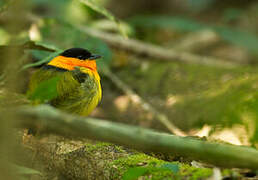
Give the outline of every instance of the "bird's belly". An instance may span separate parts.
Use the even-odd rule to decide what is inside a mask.
[[[100,82],[95,79],[91,77],[92,78],[87,79],[84,83],[81,83],[80,87],[76,88],[78,89],[72,93],[60,98],[56,101],[58,103],[54,103],[51,105],[53,105],[60,109],[69,113],[76,114],[84,116],[86,116],[90,114],[98,104],[100,102],[102,94]]]
[[[101,88],[100,81],[95,79],[96,78],[92,78],[92,80],[91,80],[93,84],[91,84],[91,91],[89,96],[89,90],[84,90],[85,96],[88,100],[87,99],[82,107],[82,109],[80,115],[86,116],[90,114],[96,107],[99,103],[102,97],[102,93]],[[85,83],[87,83],[86,81]]]
[[[96,91],[94,95],[93,95],[89,98],[90,100],[86,102],[83,104],[82,104],[80,113],[79,114],[83,116],[86,116],[90,114],[96,107],[99,103],[101,95],[100,94],[101,92],[100,91]]]

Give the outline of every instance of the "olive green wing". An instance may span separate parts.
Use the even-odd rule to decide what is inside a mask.
[[[56,99],[59,99],[59,97],[65,97],[75,90],[80,87],[80,84],[73,74],[72,71],[61,71],[57,69],[53,68],[54,69],[46,69],[42,68],[33,74],[30,80],[29,87],[27,93],[28,98],[39,103],[43,103],[45,102],[52,103],[50,102]],[[43,102],[41,96],[43,96],[43,100],[45,98]]]
[[[30,80],[30,81],[27,93],[27,97],[31,100],[32,100],[33,104],[36,104],[48,102],[48,101],[57,97],[58,96],[57,89],[57,84],[61,78],[62,76],[62,74],[58,72],[41,69],[38,70],[38,71],[33,74]]]

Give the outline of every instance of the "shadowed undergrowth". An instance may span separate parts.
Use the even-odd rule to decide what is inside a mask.
[[[244,124],[250,132],[250,139],[257,138],[258,127],[248,129],[248,127],[254,124],[258,113],[257,104],[258,80],[258,75],[254,69],[244,67],[237,69],[227,70],[209,67],[205,67],[196,65],[186,65],[170,63],[161,63],[145,62],[145,67],[134,61],[129,66],[117,71],[118,75],[138,93],[156,107],[167,114],[171,120],[184,130],[188,130],[195,127],[200,127],[205,124],[230,127],[235,124]],[[124,113],[130,117],[130,112],[135,111],[134,106],[128,106],[130,110]],[[149,126],[157,129],[156,122]],[[119,112],[119,107],[113,114],[111,110],[112,116]],[[124,115],[118,115],[120,119]],[[111,96],[107,94],[107,99]],[[105,98],[105,90],[104,95]]]

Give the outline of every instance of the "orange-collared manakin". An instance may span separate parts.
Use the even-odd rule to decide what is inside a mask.
[[[97,71],[96,61],[94,61],[102,56],[91,54],[88,50],[81,48],[73,48],[66,50],[54,58],[47,64],[43,66],[36,72],[32,76],[30,81],[29,88],[27,94],[30,98],[41,83],[49,80],[53,78],[58,77],[59,79],[56,84],[56,90],[57,94],[54,98],[49,100],[48,103],[55,107],[64,111],[70,113],[86,116],[93,111],[93,109],[97,106],[101,99],[102,93],[100,81],[100,77]]]

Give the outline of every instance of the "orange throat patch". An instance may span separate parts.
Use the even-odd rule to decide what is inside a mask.
[[[84,67],[89,69],[94,72],[97,72],[96,61],[94,60],[81,60],[76,58],[61,56],[57,56],[48,63],[48,65],[49,65],[65,69],[70,70],[75,70],[73,69],[77,66],[80,67]]]

